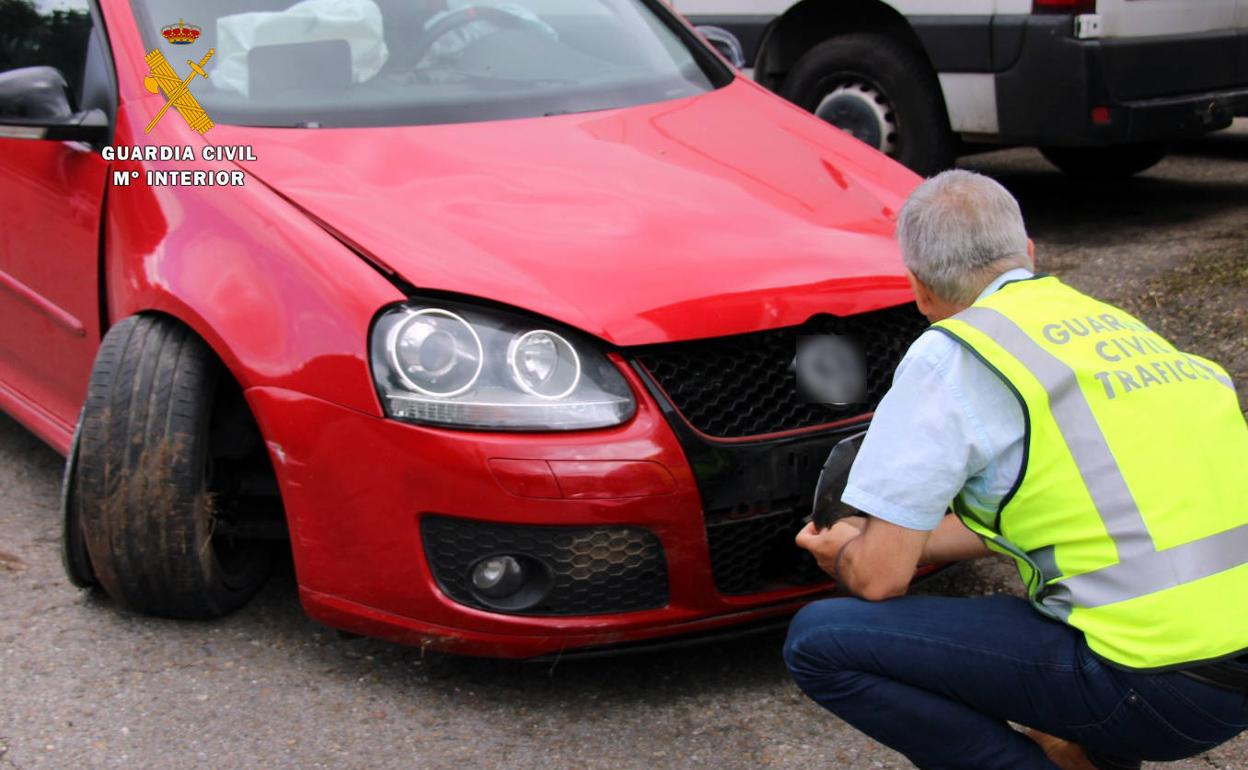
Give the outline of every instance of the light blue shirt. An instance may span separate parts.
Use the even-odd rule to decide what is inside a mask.
[[[942,332],[928,329],[911,346],[896,369],[892,385],[878,407],[850,473],[842,501],[863,512],[905,528],[930,531],[940,523],[952,499],[963,490],[974,509],[995,510],[1012,487],[1022,466],[1026,425],[1021,406],[1004,382],[966,348]],[[1027,269],[1015,268],[997,277],[980,295],[980,299],[996,291],[1004,283],[1033,276]]]

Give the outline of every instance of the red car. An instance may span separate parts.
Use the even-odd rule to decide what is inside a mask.
[[[926,324],[914,309],[893,236],[894,214],[918,178],[898,164],[741,77],[659,0],[279,0],[15,2],[7,3],[0,55],[0,406],[67,456],[65,555],[70,578],[140,612],[187,618],[221,615],[245,603],[264,581],[276,552],[289,542],[303,606],[316,620],[350,631],[467,654],[518,657],[632,645],[782,618],[831,585],[794,543],[829,448],[866,424],[904,350]],[[794,386],[794,346],[805,335],[838,337],[866,361],[865,396],[841,406],[803,399]]]

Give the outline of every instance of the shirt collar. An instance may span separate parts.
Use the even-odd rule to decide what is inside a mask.
[[[976,299],[977,302],[996,292],[1004,284],[1011,281],[1028,279],[1034,276],[1033,272],[1025,268],[1017,267],[1006,271],[995,278],[983,291]]]

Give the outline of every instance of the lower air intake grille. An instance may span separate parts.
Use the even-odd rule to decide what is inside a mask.
[[[505,554],[526,556],[546,565],[551,579],[549,591],[540,603],[515,614],[532,615],[588,615],[635,611],[666,606],[670,595],[663,549],[655,533],[637,527],[584,527],[528,526],[491,523],[444,516],[425,516],[421,523],[426,554],[439,586],[454,600],[465,605],[500,612],[481,603],[470,588],[470,568],[484,557]]]
[[[794,537],[804,524],[804,516],[809,513],[809,503],[800,508],[797,500],[775,502],[762,511],[720,511],[706,513],[706,525],[713,575],[717,589],[723,594],[738,595],[757,593],[765,590],[827,582],[831,579],[820,570],[811,555],[794,544]]]
[[[635,359],[647,370],[693,427],[712,437],[739,438],[819,426],[872,411],[890,385],[892,374],[907,348],[928,325],[912,304],[848,317],[821,316],[802,326],[735,336],[653,346],[636,350]],[[791,368],[799,336],[828,333],[847,335],[860,346],[867,364],[867,404],[839,407],[805,402],[799,395]]]

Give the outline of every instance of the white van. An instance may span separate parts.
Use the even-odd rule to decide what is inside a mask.
[[[670,0],[722,50],[740,52],[740,63],[762,84],[925,174],[950,166],[957,155],[988,145],[1037,145],[1052,162],[1067,172],[1085,175],[1126,175],[1149,168],[1163,157],[1171,140],[1227,127],[1235,114],[1248,114],[1248,0]]]

